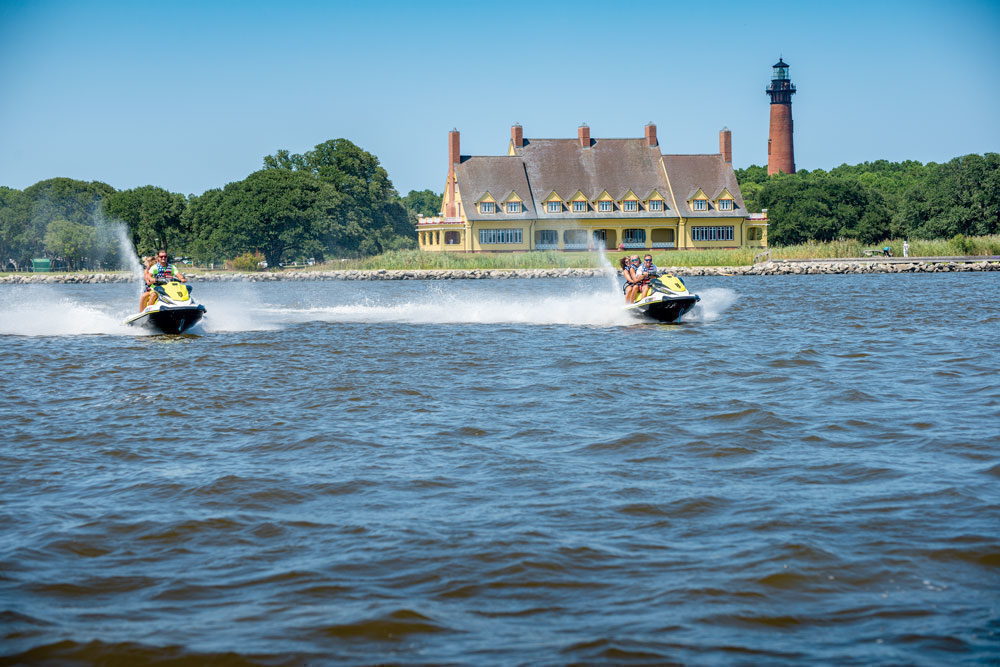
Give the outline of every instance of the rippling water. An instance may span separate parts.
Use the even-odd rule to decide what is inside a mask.
[[[128,286],[25,286],[0,289],[3,444],[0,448],[0,633],[5,661],[239,661],[287,664],[339,662],[474,663],[989,663],[1000,657],[1000,283],[994,275],[713,277],[689,280],[704,302],[682,325],[636,325],[617,313],[619,295],[603,280],[206,284],[195,289],[210,315],[199,336],[138,336],[117,324],[138,298]]]

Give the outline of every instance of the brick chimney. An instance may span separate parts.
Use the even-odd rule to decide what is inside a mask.
[[[655,124],[649,122],[645,127],[645,137],[648,146],[653,147],[658,146],[658,143]]]
[[[732,164],[732,135],[730,130],[726,126],[719,132],[719,141],[720,151],[723,161]]]
[[[511,142],[515,148],[519,148],[523,147],[524,143],[523,138],[523,129],[521,125],[515,123],[511,128]]]
[[[449,170],[451,170],[453,165],[457,164],[460,160],[460,132],[456,129],[449,132],[448,143],[448,160]]]
[[[582,123],[578,128],[578,138],[580,146],[588,149],[591,145],[590,129],[586,123]]]
[[[444,198],[444,204],[443,208],[445,217],[457,217],[457,204],[455,200],[455,165],[459,163],[460,159],[460,133],[456,128],[449,132],[448,141],[448,173]]]

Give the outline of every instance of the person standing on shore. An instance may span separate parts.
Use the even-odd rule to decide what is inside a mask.
[[[909,245],[908,240],[904,240],[902,247],[903,258],[908,257],[909,257]]]

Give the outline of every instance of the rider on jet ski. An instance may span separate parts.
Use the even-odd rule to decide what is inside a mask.
[[[634,270],[638,284],[636,291],[636,300],[644,296],[649,285],[651,279],[658,276],[661,272],[653,262],[651,254],[646,254],[643,259],[642,263]]]
[[[181,282],[186,282],[186,278],[178,271],[174,265],[169,263],[167,254],[165,250],[160,250],[157,255],[157,261],[145,270],[144,278],[146,285],[146,290],[143,294],[140,300],[140,313],[153,301],[154,293],[149,287],[158,282],[164,282],[175,279]]]

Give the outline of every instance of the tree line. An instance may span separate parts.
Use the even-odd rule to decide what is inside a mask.
[[[855,239],[869,245],[890,238],[932,239],[1000,234],[1000,153],[964,155],[942,164],[912,161],[892,162],[881,160],[854,165],[842,165],[830,170],[800,170],[793,174],[768,177],[765,168],[757,165],[735,171],[749,212],[768,209],[769,225],[768,237],[771,245],[792,245],[814,240]]]
[[[441,198],[430,190],[413,191],[401,198],[377,157],[344,138],[322,143],[301,155],[282,150],[263,158],[263,168],[241,180],[197,195],[181,195],[153,185],[121,190],[99,181],[86,182],[67,178],[50,178],[22,190],[0,186],[0,260],[5,268],[23,268],[34,258],[60,259],[67,268],[110,268],[119,262],[114,223],[124,223],[128,238],[141,256],[163,248],[175,256],[187,256],[199,263],[219,263],[247,253],[259,253],[271,267],[302,259],[379,254],[386,251],[416,247],[415,216],[437,214]]]
[[[263,158],[263,168],[236,182],[196,195],[183,195],[150,185],[119,191],[104,182],[51,178],[21,190],[0,186],[0,261],[4,268],[24,268],[32,258],[59,258],[68,268],[115,268],[119,263],[114,227],[104,222],[122,222],[138,254],[151,254],[160,247],[202,263],[220,263],[248,253],[260,254],[270,266],[309,258],[354,257],[416,247],[415,216],[438,214],[442,196],[426,189],[399,196],[377,157],[345,139],[334,139],[300,155],[281,150]],[[877,161],[768,177],[762,165],[736,170],[748,211],[769,210],[769,243],[778,246],[845,238],[872,245],[888,238],[946,238],[1000,234],[1000,153],[961,156],[943,164]]]

